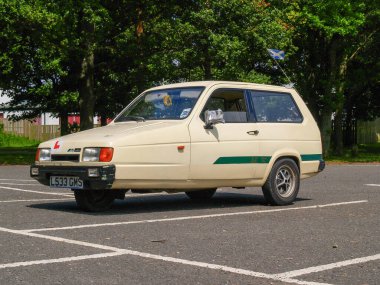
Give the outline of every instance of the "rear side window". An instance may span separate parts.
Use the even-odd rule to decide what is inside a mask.
[[[262,91],[250,91],[251,96],[255,115],[257,122],[272,122],[299,123],[303,121],[303,118],[295,102],[292,97],[289,93],[272,92]]]

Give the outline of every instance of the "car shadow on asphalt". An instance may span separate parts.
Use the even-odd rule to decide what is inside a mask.
[[[153,195],[146,194],[141,196],[135,195],[131,197],[126,196],[125,200],[115,200],[110,210],[98,213],[84,212],[78,208],[75,201],[69,201],[33,204],[26,206],[31,208],[77,213],[81,213],[87,215],[103,215],[107,216],[112,215],[135,214],[144,213],[186,211],[219,209],[230,208],[242,208],[246,211],[248,207],[256,206],[261,208],[266,206],[270,207],[262,195],[249,194],[229,192],[217,192],[213,198],[205,201],[194,201],[189,199],[184,193]],[[305,201],[311,199],[297,198],[296,201]],[[250,207],[249,211],[255,210]]]

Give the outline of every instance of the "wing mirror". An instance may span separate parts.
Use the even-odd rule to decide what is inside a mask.
[[[222,109],[221,111],[220,109],[217,110],[206,110],[204,114],[205,114],[205,121],[206,125],[203,127],[206,129],[213,129],[213,125],[214,125],[218,123],[225,123],[225,122]]]

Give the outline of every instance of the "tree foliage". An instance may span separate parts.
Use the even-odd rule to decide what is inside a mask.
[[[334,147],[336,152],[341,152],[343,143],[343,118],[346,111],[344,107],[348,94],[348,85],[358,84],[349,81],[349,75],[353,70],[353,62],[365,54],[374,45],[375,39],[378,34],[379,6],[378,1],[324,1],[298,0],[286,2],[282,1],[277,3],[278,8],[287,11],[284,19],[294,31],[292,39],[297,51],[292,55],[288,63],[288,67],[291,71],[297,87],[301,91],[318,121],[321,129],[325,152],[326,155],[330,148],[330,139],[332,134],[331,121],[332,116],[335,115],[334,126]],[[368,79],[363,83],[368,86]]]
[[[286,51],[286,60],[281,63],[308,104],[320,125],[326,153],[330,146],[330,138],[333,130],[334,145],[337,150],[342,146],[344,125],[354,118],[373,118],[379,114],[379,99],[376,95],[379,90],[379,2],[374,0],[362,1],[334,1],[298,0],[294,1],[236,0],[171,0],[167,1],[93,0],[78,1],[70,0],[0,0],[0,89],[11,98],[13,108],[25,110],[17,114],[18,118],[32,118],[42,112],[52,112],[61,117],[63,132],[68,113],[81,112],[81,129],[92,127],[93,114],[101,115],[103,125],[107,117],[112,117],[135,96],[148,87],[169,82],[204,80],[234,80],[276,84],[288,83],[281,71],[268,55],[267,48],[278,48]],[[331,116],[335,115],[334,129],[331,129]]]

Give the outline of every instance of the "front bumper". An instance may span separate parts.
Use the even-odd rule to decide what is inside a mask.
[[[50,186],[50,176],[70,176],[79,177],[84,183],[84,189],[94,189],[92,190],[110,189],[115,179],[115,174],[116,168],[114,165],[94,166],[46,166],[33,164],[30,168],[30,176],[38,181],[42,184]],[[89,177],[89,169],[98,169],[99,176],[95,177]]]

